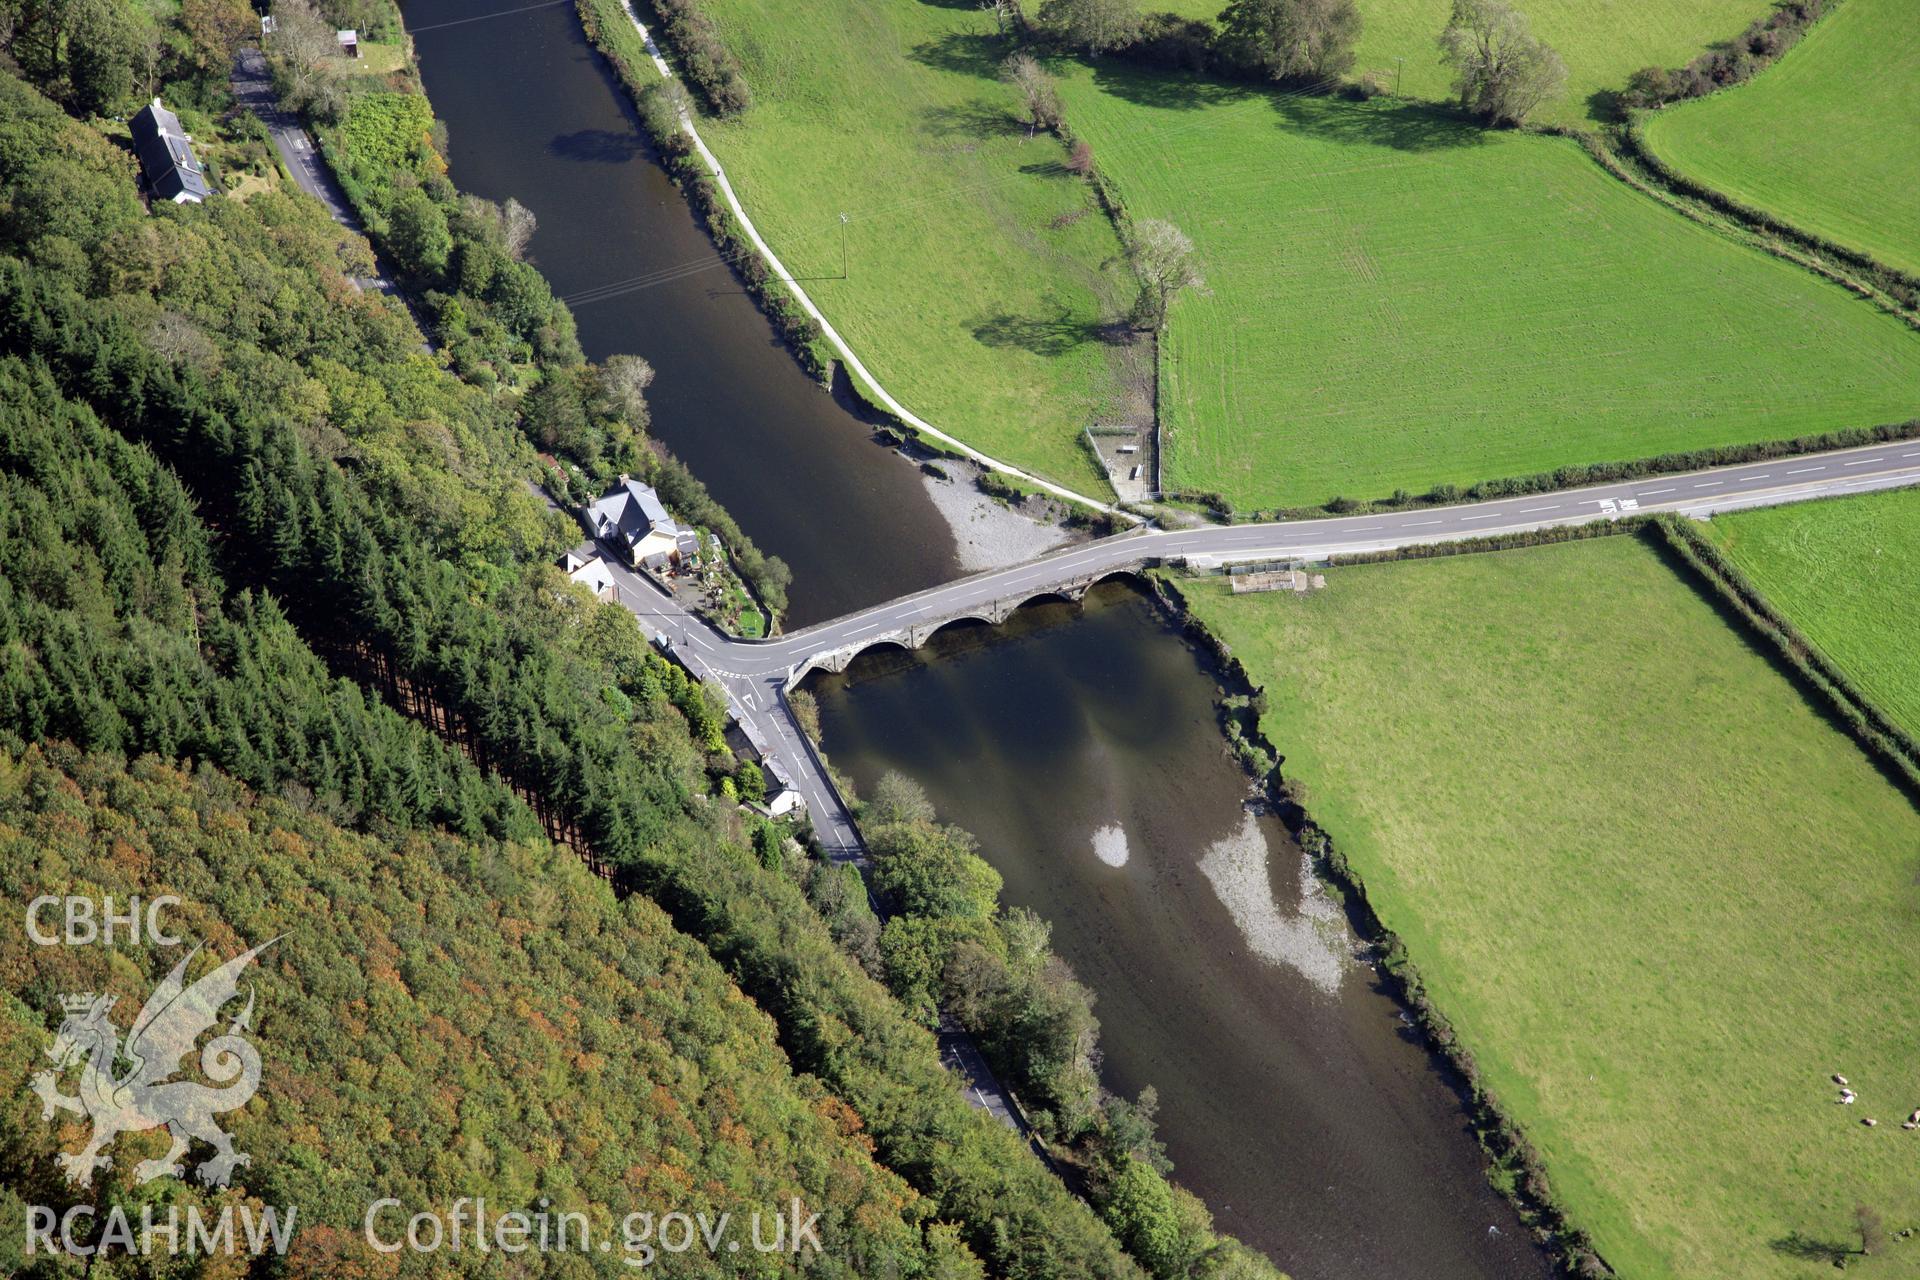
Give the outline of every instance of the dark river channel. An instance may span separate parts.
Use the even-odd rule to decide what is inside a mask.
[[[1160,1129],[1179,1179],[1204,1198],[1223,1227],[1265,1251],[1297,1280],[1357,1280],[1545,1277],[1553,1272],[1491,1188],[1457,1102],[1366,965],[1353,957],[1354,940],[1282,824],[1245,809],[1246,782],[1216,723],[1214,671],[1142,589],[1115,581],[1095,588],[1082,603],[1030,605],[1001,627],[952,627],[911,655],[891,646],[868,651],[841,676],[813,676],[827,753],[864,791],[894,768],[923,785],[943,818],[972,830],[1006,883],[1005,897],[1052,921],[1054,945],[1098,996],[1107,1086],[1131,1097],[1149,1083],[1160,1093]]]
[[[592,360],[618,353],[640,354],[654,366],[651,433],[689,465],[762,548],[785,559],[794,572],[788,627],[807,625],[958,576],[954,537],[908,459],[874,441],[871,424],[801,371],[720,256],[690,206],[655,160],[623,87],[587,42],[570,2],[479,18],[519,7],[514,0],[403,0],[432,106],[449,129],[451,177],[460,188],[493,200],[517,198],[538,217],[530,255],[563,299],[600,291],[574,304],[582,345]]]
[[[1006,881],[1007,897],[1053,922],[1055,946],[1098,995],[1107,1085],[1130,1096],[1152,1083],[1176,1176],[1208,1201],[1222,1226],[1262,1249],[1299,1280],[1519,1280],[1551,1272],[1490,1188],[1457,1102],[1402,1024],[1281,826],[1244,809],[1245,780],[1215,725],[1212,672],[1140,590],[1106,583],[1079,605],[1036,604],[1000,628],[949,628],[918,653],[869,652],[844,675],[816,680],[828,752],[864,788],[892,767],[922,782],[946,820],[971,828]],[[803,375],[733,277],[643,140],[622,89],[585,41],[570,3],[516,10],[511,0],[405,0],[428,91],[449,132],[453,181],[489,199],[518,198],[538,215],[531,255],[564,298],[601,291],[575,308],[583,345],[593,359],[630,351],[655,365],[652,432],[692,467],[757,542],[794,568],[790,625],[800,626],[957,576],[955,538],[908,461],[876,443],[860,415]]]

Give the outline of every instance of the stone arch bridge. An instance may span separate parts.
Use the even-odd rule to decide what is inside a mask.
[[[1108,578],[1140,575],[1151,562],[1144,558],[1139,563],[1123,564],[1077,575],[1036,588],[1019,589],[987,599],[955,602],[897,622],[884,622],[857,635],[829,637],[826,646],[814,649],[789,667],[785,677],[789,687],[797,686],[814,669],[843,672],[859,654],[877,645],[890,644],[909,650],[920,648],[939,630],[968,620],[998,626],[1023,606],[1045,599],[1080,600],[1092,586]]]

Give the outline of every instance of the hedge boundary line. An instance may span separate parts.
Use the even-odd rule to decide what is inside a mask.
[[[1679,171],[1658,155],[1645,136],[1645,111],[1636,111],[1618,134],[1628,154],[1666,186],[1746,225],[1748,230],[1775,236],[1803,250],[1839,260],[1866,276],[1879,289],[1909,311],[1920,307],[1920,277],[1882,262],[1865,251],[1849,248],[1759,209]]]
[[[752,105],[752,94],[740,62],[721,38],[697,0],[643,0],[656,18],[656,26],[676,60],[709,109],[719,116],[740,115]]]
[[[1777,611],[1754,582],[1691,521],[1664,512],[1649,520],[1671,550],[1772,649],[1825,700],[1868,754],[1886,765],[1920,798],[1920,742],[1887,716],[1857,684],[1826,657],[1791,621]]]
[[[1846,256],[1837,246],[1823,250],[1822,244],[1805,235],[1789,236],[1769,227],[1748,224],[1742,217],[1689,192],[1675,189],[1667,177],[1646,160],[1646,153],[1627,148],[1631,161],[1646,173],[1634,172],[1602,135],[1587,131],[1570,131],[1563,135],[1574,138],[1608,174],[1698,225],[1734,239],[1738,243],[1801,268],[1859,297],[1873,302],[1910,327],[1920,328],[1920,316],[1912,309],[1920,297],[1897,278],[1885,278],[1885,269],[1844,261],[1857,274],[1849,274],[1829,260],[1829,256]]]
[[[1868,753],[1888,765],[1920,798],[1920,741],[1898,724],[1766,598],[1758,586],[1700,529],[1698,521],[1670,512],[1597,519],[1581,523],[1332,556],[1325,563],[1337,567],[1443,558],[1573,542],[1652,531],[1725,603],[1825,699]],[[1223,644],[1192,622],[1227,666],[1252,688],[1250,677]],[[1183,598],[1176,612],[1188,616]]]
[[[1475,501],[1547,493],[1643,478],[1761,462],[1920,439],[1920,417],[1899,422],[1838,430],[1786,439],[1673,452],[1624,461],[1566,465],[1550,472],[1476,482],[1465,488],[1443,483],[1420,495],[1400,493],[1382,499],[1364,500],[1336,497],[1321,505],[1235,513],[1219,494],[1186,492],[1167,495],[1206,504],[1230,523],[1257,523],[1403,511]]]
[[[1331,568],[1412,560],[1442,559],[1460,555],[1489,553],[1638,533],[1651,517],[1645,514],[1613,518],[1599,517],[1577,524],[1556,525],[1445,542],[1411,544],[1394,548],[1337,555],[1326,561]]]
[[[1398,934],[1386,926],[1372,905],[1363,877],[1303,805],[1284,778],[1281,763],[1255,779],[1271,806],[1316,865],[1339,889],[1355,927],[1377,956],[1390,993],[1409,1012],[1427,1050],[1438,1058],[1465,1098],[1464,1111],[1476,1140],[1490,1162],[1489,1181],[1567,1274],[1593,1280],[1614,1275],[1583,1229],[1575,1225],[1555,1194],[1538,1150],[1493,1091],[1484,1086],[1473,1052],[1461,1043],[1450,1021],[1429,997],[1423,977]],[[1177,583],[1162,572],[1146,575],[1160,603],[1180,621],[1188,636],[1218,663],[1223,694],[1237,688],[1246,697],[1264,692],[1231,648],[1195,617]],[[1501,537],[1357,555],[1337,562],[1348,564],[1433,557],[1507,548],[1477,544],[1509,541]],[[1515,546],[1576,540],[1638,531],[1624,520],[1513,535]],[[1270,760],[1283,760],[1257,721],[1245,734]],[[1513,1175],[1505,1180],[1491,1175],[1502,1168]]]

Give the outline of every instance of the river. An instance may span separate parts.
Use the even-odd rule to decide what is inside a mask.
[[[1042,604],[1020,611],[1004,628],[951,628],[918,654],[869,653],[843,676],[817,679],[828,751],[863,786],[895,767],[925,784],[945,820],[970,827],[1006,880],[1007,898],[1053,921],[1055,946],[1098,995],[1108,1086],[1131,1096],[1153,1083],[1176,1177],[1207,1199],[1219,1222],[1304,1280],[1518,1280],[1550,1274],[1508,1209],[1489,1189],[1457,1101],[1403,1026],[1279,824],[1244,810],[1245,781],[1214,723],[1212,672],[1139,590],[1107,584],[1080,605]],[[570,4],[551,4],[482,18],[459,0],[406,0],[429,97],[449,129],[451,177],[464,191],[527,203],[540,221],[531,254],[561,296],[632,284],[575,309],[588,355],[636,352],[655,365],[652,432],[690,465],[758,543],[794,568],[790,625],[804,625],[956,576],[956,540],[911,462],[877,443],[857,412],[806,378],[728,271],[686,203],[654,161],[620,85],[586,43]]]
[[[520,9],[508,0],[404,0],[429,98],[448,128],[450,176],[461,189],[496,201],[514,197],[534,211],[538,225],[528,253],[562,298],[619,285],[623,290],[574,306],[581,342],[590,359],[628,352],[646,357],[657,373],[649,392],[653,434],[688,465],[763,549],[785,559],[794,573],[788,626],[803,626],[951,578],[959,572],[953,528],[936,509],[914,463],[879,443],[846,394],[832,395],[802,371],[721,258],[693,210],[654,158],[623,87],[586,41],[571,3]]]
[[[1118,582],[1097,586],[1080,606],[1057,602],[1026,607],[1000,628],[951,627],[912,655],[890,647],[866,652],[842,676],[813,676],[827,754],[864,791],[893,768],[923,785],[943,819],[970,829],[1005,880],[1005,898],[1052,921],[1054,946],[1097,995],[1107,1086],[1130,1097],[1151,1083],[1160,1095],[1160,1129],[1179,1179],[1206,1200],[1222,1227],[1264,1251],[1299,1280],[1516,1279],[1553,1274],[1509,1208],[1490,1188],[1459,1103],[1370,967],[1353,955],[1354,939],[1282,824],[1245,808],[1246,776],[1227,753],[1215,713],[1216,673],[1142,589]]]

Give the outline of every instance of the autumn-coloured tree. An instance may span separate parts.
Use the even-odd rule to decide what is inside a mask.
[[[182,0],[181,20],[192,42],[194,60],[203,70],[222,71],[229,67],[243,46],[260,37],[259,18],[247,0]]]

